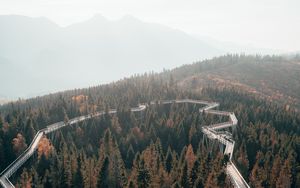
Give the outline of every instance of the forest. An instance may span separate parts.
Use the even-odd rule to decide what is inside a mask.
[[[167,99],[177,99],[188,98],[220,102],[219,110],[234,111],[239,121],[238,125],[232,136],[236,142],[233,161],[251,187],[300,187],[300,116],[296,109],[272,101],[266,100],[258,96],[233,87],[204,87],[200,90],[182,89],[179,85],[181,80],[179,75],[174,72],[166,72],[160,74],[152,73],[137,75],[109,84],[83,89],[72,90],[15,102],[0,107],[0,170],[4,169],[23,151],[27,148],[37,131],[50,124],[69,118],[94,112],[116,108],[119,112],[114,115],[106,114],[98,118],[91,119],[73,126],[69,126],[45,136],[39,144],[36,154],[27,161],[11,178],[12,182],[18,187],[192,187],[233,187],[225,172],[225,168],[228,158],[221,153],[217,145],[211,148],[205,143],[200,128],[212,122],[223,121],[219,117],[199,114],[198,110],[199,106],[187,104],[154,105],[142,112],[132,112],[128,109],[142,103]]]

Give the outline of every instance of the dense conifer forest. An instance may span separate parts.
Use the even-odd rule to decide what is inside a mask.
[[[223,121],[219,117],[199,114],[197,105],[180,104],[162,105],[156,104],[142,112],[130,112],[130,108],[142,103],[166,99],[187,98],[220,102],[220,108],[235,112],[239,122],[233,136],[236,142],[233,160],[251,187],[300,187],[300,116],[296,109],[263,98],[235,87],[198,86],[200,90],[194,88],[184,89],[179,85],[185,76],[177,70],[158,74],[154,73],[134,76],[114,83],[85,89],[72,90],[26,100],[22,100],[0,107],[0,170],[2,170],[27,148],[37,131],[52,123],[101,110],[107,111],[112,108],[116,108],[119,112],[114,115],[106,114],[98,118],[91,119],[73,126],[69,126],[50,134],[39,143],[38,150],[10,180],[19,187],[196,187],[233,187],[225,173],[225,165],[229,158],[220,152],[218,145],[211,146],[204,142],[201,127],[213,122]]]

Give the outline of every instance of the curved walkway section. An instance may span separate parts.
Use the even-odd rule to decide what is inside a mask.
[[[226,168],[226,172],[229,176],[234,186],[238,188],[249,188],[249,186],[231,160],[235,142],[232,139],[231,133],[224,131],[219,130],[230,127],[236,126],[238,121],[233,113],[222,111],[210,110],[220,105],[217,103],[210,102],[199,100],[183,99],[181,100],[167,100],[152,102],[150,102],[150,105],[157,104],[187,103],[206,105],[198,110],[199,112],[224,116],[228,116],[230,120],[228,122],[209,125],[209,126],[202,127],[202,132],[210,139],[218,140],[220,143],[225,145],[224,155],[225,154],[229,156],[229,161]],[[4,170],[0,173],[0,184],[5,188],[14,188],[14,185],[10,182],[8,178],[20,168],[27,160],[29,158],[33,155],[37,148],[39,142],[43,135],[48,134],[64,127],[96,117],[106,114],[102,111],[91,114],[83,116],[76,117],[71,119],[67,122],[59,122],[49,125],[45,128],[38,131],[28,148],[15,160]],[[131,108],[131,112],[140,112],[145,110],[148,105],[141,104],[137,107]],[[115,114],[117,109],[113,109],[108,112],[110,114]]]

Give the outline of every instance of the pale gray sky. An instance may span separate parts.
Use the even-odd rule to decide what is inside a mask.
[[[128,14],[136,17],[144,21],[158,23],[182,30],[188,33],[201,36],[208,36],[221,41],[229,41],[241,44],[250,44],[256,47],[279,49],[292,52],[300,50],[300,0],[147,0],[77,0],[0,0],[0,14],[16,14],[34,17],[44,16],[63,26],[88,19],[94,15],[99,13],[110,19],[117,19]]]

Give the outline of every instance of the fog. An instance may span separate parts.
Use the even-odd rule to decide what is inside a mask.
[[[271,1],[267,0],[255,1],[240,1],[236,0],[222,1],[169,1],[151,1],[131,0],[127,1],[115,0],[110,1],[82,0],[27,0],[0,1],[0,85],[0,99],[6,98],[13,99],[20,97],[29,97],[67,89],[92,86],[117,80],[135,74],[172,68],[204,59],[229,53],[274,54],[289,53],[299,51],[300,47],[300,27],[299,22],[300,17],[298,9],[299,3],[295,1]]]
[[[67,27],[62,27],[44,18],[33,18],[21,16],[0,16],[0,27],[3,28],[0,32],[0,63],[1,69],[0,82],[2,86],[1,91],[1,96],[16,97],[28,97],[40,94],[61,90],[82,87],[87,87],[110,82],[133,74],[154,71],[159,71],[179,66],[185,63],[191,63],[199,59],[210,58],[225,52],[181,31],[172,29],[161,25],[146,23],[130,16],[126,16],[119,20],[111,21],[100,15],[97,15],[86,21],[71,25]]]
[[[99,0],[11,0],[9,1],[0,1],[0,14],[15,14],[35,17],[44,16],[57,23],[64,26],[87,20],[99,13],[110,19],[119,19],[125,15],[131,15],[147,22],[159,23],[192,34],[203,36],[207,36],[218,40],[250,45],[257,47],[279,49],[286,51],[296,51],[300,49],[300,39],[299,35],[300,31],[300,11],[299,13],[300,2],[296,0],[229,0],[225,1],[215,0],[191,0],[187,1],[177,0],[154,0],[150,1],[140,0],[111,0],[109,1]]]

